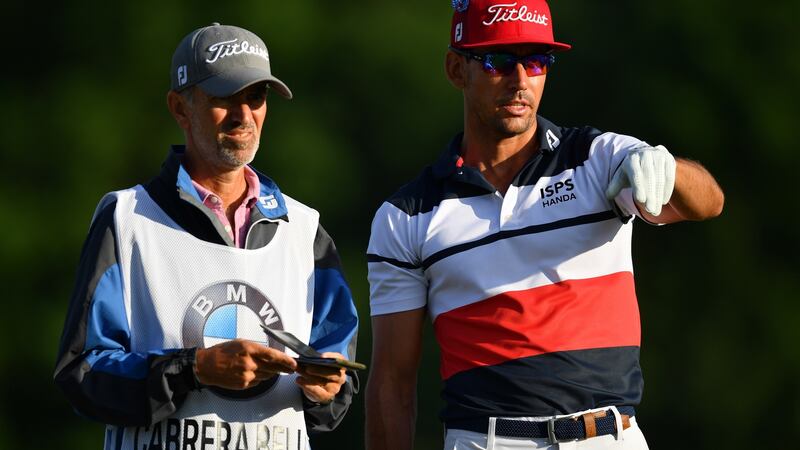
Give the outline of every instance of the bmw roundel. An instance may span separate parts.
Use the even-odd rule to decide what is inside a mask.
[[[277,342],[270,342],[259,325],[263,323],[273,329],[283,330],[282,320],[278,312],[268,298],[257,289],[244,282],[238,281],[225,281],[208,286],[193,296],[189,306],[185,312],[182,327],[184,348],[207,348],[236,338],[243,339],[267,345],[281,351],[285,350],[284,346]],[[222,397],[233,398],[252,398],[269,390],[277,381],[277,375],[271,379],[263,381],[254,387],[239,391],[212,387],[211,390]]]

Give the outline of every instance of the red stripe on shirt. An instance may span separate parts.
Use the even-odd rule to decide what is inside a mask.
[[[627,346],[640,346],[640,322],[632,272],[620,272],[600,277],[567,281],[520,291],[510,291],[439,315],[434,322],[434,330],[441,349],[441,375],[444,380],[457,373],[474,367],[494,365],[515,359],[562,351]]]

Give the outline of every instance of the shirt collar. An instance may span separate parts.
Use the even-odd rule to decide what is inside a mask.
[[[461,144],[463,137],[463,132],[456,135],[450,142],[447,148],[432,166],[434,176],[437,178],[446,178],[454,174],[456,170],[464,163],[461,160]],[[537,143],[540,150],[546,153],[554,153],[559,145],[562,134],[559,127],[541,116],[537,116],[537,129],[534,139]]]
[[[547,153],[552,153],[556,152],[559,145],[561,137],[562,137],[561,128],[543,117],[537,115],[537,132],[535,138],[538,142],[539,149]]]
[[[254,201],[257,208],[267,219],[274,220],[280,219],[288,221],[288,210],[283,197],[277,185],[273,180],[249,166],[245,166],[245,175],[248,180],[248,193],[245,201]],[[179,163],[176,181],[176,187],[193,197],[199,202],[203,200],[193,184],[190,176],[183,166]],[[170,154],[180,159],[185,152],[185,145],[172,145]],[[251,180],[256,182],[251,184]]]
[[[270,178],[254,169],[252,170],[257,177],[260,183],[260,189],[257,200],[256,207],[266,218],[274,221],[280,219],[288,222],[288,210],[286,206],[285,200],[276,183]]]
[[[243,166],[246,183],[246,192],[242,204],[247,208],[251,208],[258,198],[260,191],[260,182],[255,172],[248,166]],[[199,196],[202,203],[206,203],[209,196],[213,196],[220,197],[217,193],[206,188],[193,179],[192,184]]]
[[[461,160],[461,145],[463,137],[463,132],[459,132],[456,136],[452,138],[447,148],[433,165],[433,173],[436,178],[445,178],[451,176],[459,166],[459,160]]]
[[[260,181],[257,174],[255,172],[250,166],[244,166],[244,173],[247,184],[247,193],[244,202],[247,207],[252,207],[257,200],[260,195]]]

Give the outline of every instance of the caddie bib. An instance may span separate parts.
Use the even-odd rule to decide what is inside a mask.
[[[116,199],[115,218],[119,262],[122,275],[125,310],[130,328],[131,352],[144,352],[193,347],[205,348],[235,338],[247,339],[294,354],[280,344],[269,342],[259,324],[289,331],[308,343],[313,312],[314,270],[313,244],[319,214],[287,197],[290,222],[280,221],[275,236],[266,246],[258,249],[242,249],[215,244],[198,239],[182,229],[158,206],[140,185],[130,189],[109,194],[102,203]],[[181,407],[170,417],[149,427],[109,428],[106,450],[181,449],[307,449],[308,445],[300,388],[293,382],[296,375],[283,374],[242,391],[208,388],[190,392]]]

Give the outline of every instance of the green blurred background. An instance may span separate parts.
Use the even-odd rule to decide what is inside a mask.
[[[102,446],[102,426],[77,417],[51,382],[56,350],[80,250],[94,207],[103,193],[145,181],[157,172],[170,144],[183,140],[165,106],[171,53],[187,32],[215,21],[242,26],[259,34],[269,46],[274,72],[293,89],[294,101],[272,95],[261,148],[254,165],[272,176],[287,193],[321,211],[323,223],[337,241],[362,319],[358,359],[369,364],[371,343],[365,253],[372,215],[383,199],[435,158],[461,126],[461,96],[445,80],[443,69],[451,12],[449,0],[341,1],[233,1],[3,2],[0,128],[2,132],[0,193],[11,204],[0,211],[3,280],[8,289],[0,321],[0,449],[94,449]],[[725,211],[718,220],[658,228],[637,224],[634,250],[643,327],[642,363],[647,387],[637,416],[652,448],[795,448],[800,421],[800,316],[797,214],[800,41],[795,33],[800,7],[798,0],[779,0],[754,6],[718,0],[632,1],[551,0],[557,39],[574,44],[574,50],[560,56],[551,73],[540,113],[561,125],[592,125],[665,145],[675,153],[702,161],[718,178],[727,195]],[[418,449],[441,449],[438,355],[428,326],[419,386]],[[363,392],[338,431],[313,440],[315,450],[363,448]]]

